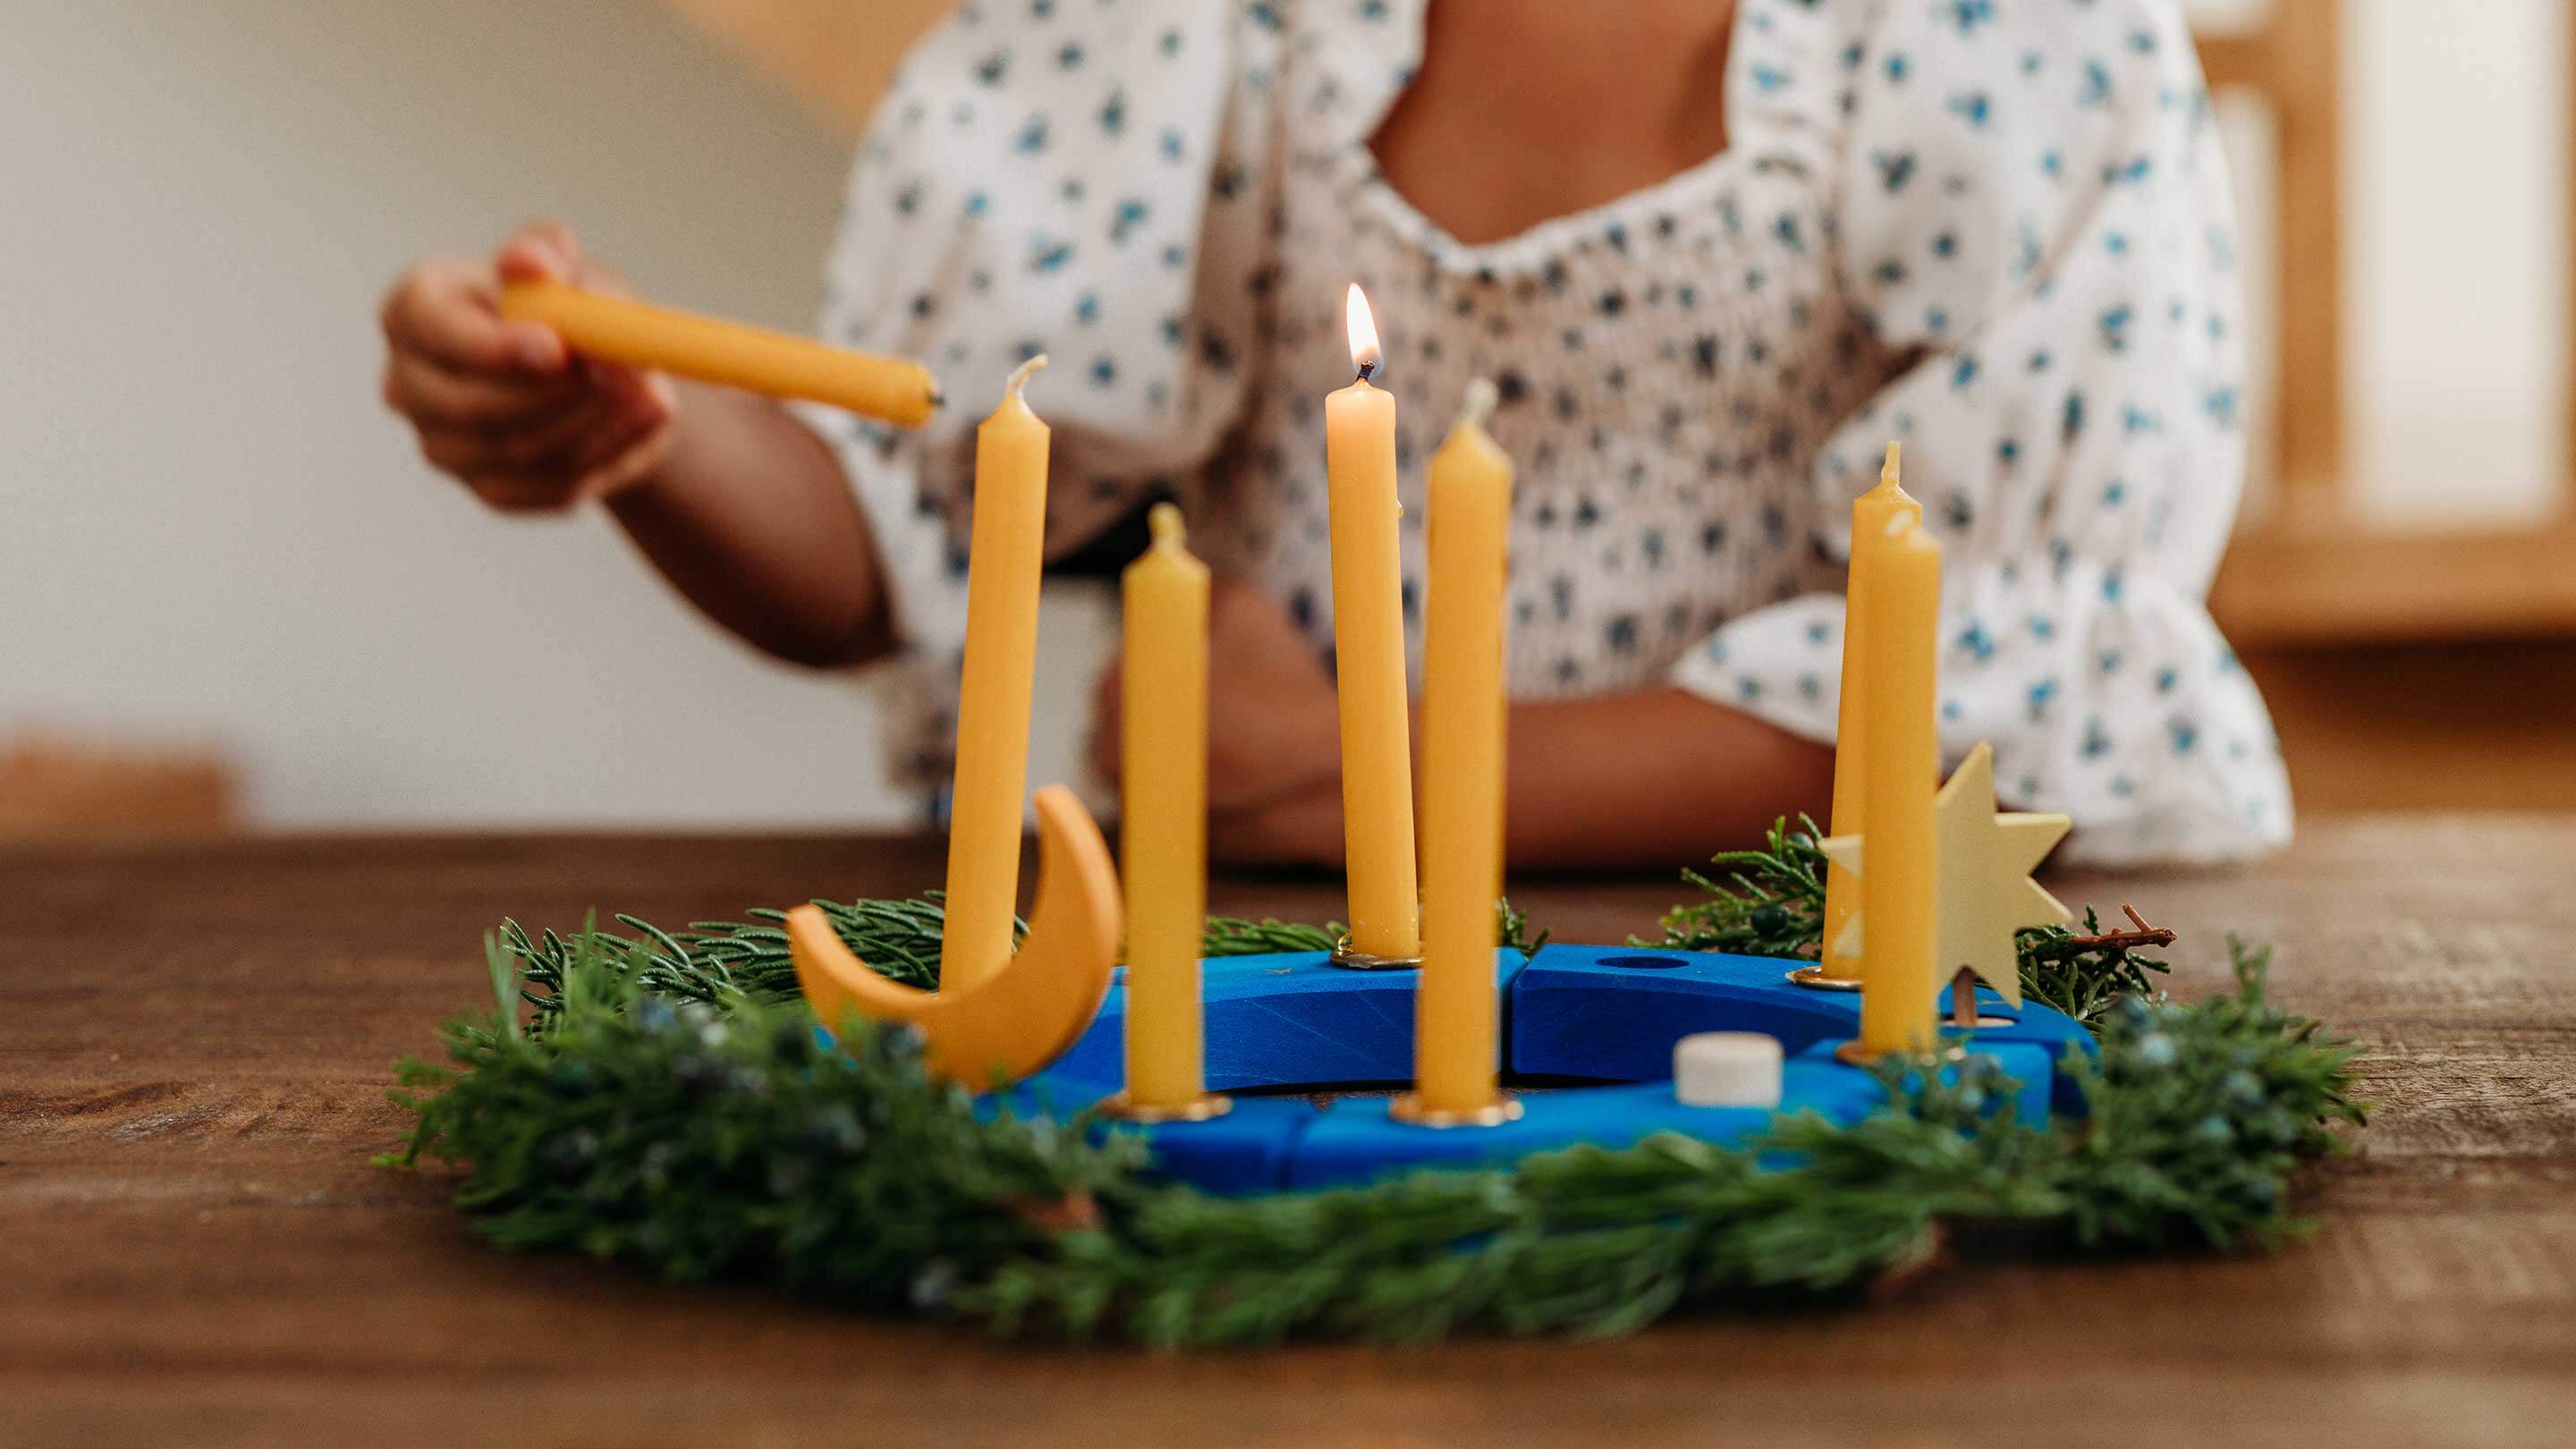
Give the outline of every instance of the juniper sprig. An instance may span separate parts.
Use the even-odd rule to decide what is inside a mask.
[[[1803,813],[1793,831],[1785,818],[1773,822],[1763,849],[1720,853],[1710,864],[1727,875],[1724,883],[1694,869],[1682,870],[1684,880],[1702,891],[1704,898],[1675,906],[1660,919],[1663,937],[1655,943],[1632,937],[1632,943],[1681,950],[1811,959],[1819,956],[1826,889],[1827,862],[1821,847],[1823,832]]]
[[[983,1275],[1094,1214],[1093,1193],[1131,1181],[1143,1157],[1134,1139],[1091,1140],[1080,1126],[1038,1111],[980,1114],[965,1091],[928,1080],[913,1029],[852,1023],[825,1039],[801,1001],[671,999],[616,959],[620,943],[591,933],[563,941],[561,994],[547,1034],[519,1031],[514,1004],[522,988],[505,952],[492,951],[500,1011],[451,1025],[444,1037],[451,1066],[404,1062],[395,1099],[416,1113],[415,1125],[388,1164],[447,1161],[467,1167],[456,1199],[486,1238],[507,1248],[572,1250],[648,1263],[673,1279],[756,1276],[877,1309],[917,1306],[963,1275]]]
[[[1820,958],[1827,866],[1815,822],[1802,814],[1794,831],[1783,818],[1772,825],[1764,849],[1721,854],[1711,859],[1725,880],[1685,868],[1683,878],[1702,892],[1702,898],[1676,906],[1659,920],[1664,935],[1655,942],[1632,936],[1632,943],[1678,950],[1721,952],[1812,961]],[[2170,941],[2171,932],[2103,932],[2096,911],[2087,907],[2082,934],[2056,925],[2017,932],[2021,994],[2093,1026],[2112,1002],[2126,994],[2153,995],[2154,977],[2169,970],[2161,960],[2145,953],[2145,936]]]
[[[633,978],[638,985],[666,999],[716,1005],[745,1001],[776,1003],[795,1000],[799,994],[780,908],[753,908],[742,922],[696,922],[672,932],[631,914],[614,917],[631,935],[596,931],[594,925],[569,938],[548,927],[533,935],[515,919],[505,919],[499,930],[498,948],[521,975],[521,999],[533,1016],[529,1029],[541,1034],[553,1029],[574,955],[585,938],[595,941],[598,970]],[[938,984],[944,914],[941,892],[906,900],[815,901],[859,960],[895,981],[929,990]],[[1213,916],[1205,924],[1203,957],[1330,951],[1343,927]],[[1506,900],[1497,902],[1498,939],[1527,956],[1546,943],[1546,931],[1532,935],[1527,917]],[[1014,922],[1014,941],[1025,935],[1025,922]]]

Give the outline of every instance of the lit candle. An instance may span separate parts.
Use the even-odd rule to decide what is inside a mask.
[[[1205,919],[1207,714],[1209,569],[1185,548],[1183,518],[1174,504],[1161,503],[1148,515],[1153,543],[1123,574],[1122,747],[1122,870],[1126,901],[1127,949],[1125,1036],[1126,1085],[1122,1108],[1132,1116],[1206,1115],[1213,1104],[1204,1094],[1199,953]]]
[[[1863,642],[1865,630],[1856,600],[1868,553],[1888,534],[1892,519],[1921,520],[1921,505],[1903,490],[1899,482],[1900,444],[1889,443],[1879,484],[1853,502],[1849,576],[1830,828],[1833,836],[1859,835],[1865,831],[1866,806],[1863,779],[1867,715]],[[1823,978],[1844,983],[1860,975],[1859,959],[1840,955],[1837,949],[1852,913],[1860,907],[1861,881],[1838,863],[1829,865],[1822,934]]]
[[[1431,461],[1427,490],[1428,574],[1424,702],[1424,883],[1421,970],[1416,999],[1416,1093],[1399,1110],[1419,1121],[1450,1123],[1489,1120],[1503,1107],[1498,1087],[1497,921],[1495,904],[1503,854],[1506,693],[1503,675],[1505,588],[1513,474],[1510,462],[1481,426],[1496,402],[1494,386],[1480,378],[1470,388],[1465,413]]]
[[[915,363],[832,347],[812,340],[620,298],[607,297],[556,282],[528,281],[505,285],[499,305],[503,316],[545,324],[560,334],[571,350],[599,359],[650,368],[771,396],[814,400],[909,428],[927,422],[941,399],[938,386],[926,369]]]
[[[1351,937],[1354,950],[1379,957],[1412,958],[1419,953],[1407,691],[1398,552],[1394,398],[1368,382],[1382,356],[1365,299],[1355,283],[1348,292],[1347,318],[1357,382],[1326,398],[1329,506],[1346,858]]]
[[[979,427],[969,555],[968,612],[957,730],[942,945],[943,989],[968,990],[1010,958],[1022,839],[1023,803],[1033,689],[1050,431],[1023,400],[1026,379],[1047,360],[1040,355],[1012,373],[1002,402]]]
[[[1860,1048],[1864,1054],[1929,1050],[1934,1042],[1938,894],[1934,800],[1939,766],[1935,716],[1936,632],[1942,550],[1919,523],[1899,511],[1879,526],[1866,569],[1856,575],[1852,619],[1862,627],[1867,698],[1862,770],[1867,812],[1860,858],[1863,985]]]

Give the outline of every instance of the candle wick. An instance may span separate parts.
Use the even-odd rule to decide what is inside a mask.
[[[1471,425],[1481,429],[1488,423],[1499,405],[1499,391],[1490,379],[1481,376],[1472,380],[1467,387],[1460,421],[1462,425]]]
[[[1047,354],[1040,353],[1025,360],[1010,375],[1006,383],[1006,395],[1015,398],[1020,396],[1030,377],[1048,364]]]
[[[945,397],[944,389],[936,379],[932,379],[929,384],[929,402],[933,409],[944,407]]]
[[[1371,381],[1380,366],[1380,360],[1374,356],[1365,360],[1355,361],[1356,378],[1361,381]]]
[[[1186,546],[1186,527],[1183,515],[1174,502],[1164,501],[1155,504],[1149,511],[1148,524],[1151,541],[1155,546],[1177,548]]]
[[[1900,483],[1901,442],[1891,440],[1887,446],[1882,472],[1882,481],[1892,485]]]

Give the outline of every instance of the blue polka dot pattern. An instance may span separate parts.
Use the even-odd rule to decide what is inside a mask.
[[[991,0],[961,9],[909,57],[854,167],[821,326],[832,340],[937,360],[953,406],[915,436],[808,413],[846,462],[883,550],[910,679],[890,753],[926,783],[944,777],[959,640],[973,426],[1009,366],[1041,349],[1057,356],[1030,396],[1056,430],[1050,549],[1074,550],[1152,496],[1178,496],[1211,563],[1276,592],[1320,656],[1332,642],[1319,397],[1348,381],[1341,291],[1356,278],[1375,307],[1400,420],[1403,578],[1424,575],[1420,468],[1477,375],[1499,384],[1493,434],[1518,462],[1509,675],[1524,697],[1679,685],[1803,735],[1829,740],[1836,717],[1848,508],[1890,437],[1907,444],[1907,481],[1946,547],[1940,732],[1950,755],[1989,739],[2018,805],[2073,814],[2072,856],[2104,861],[2245,856],[2286,838],[2293,815],[2267,716],[2199,601],[2230,523],[2245,454],[2235,241],[2208,94],[2170,0],[1741,0],[1725,91],[1730,149],[1654,187],[1486,246],[1459,244],[1377,173],[1365,142],[1420,63],[1425,0]]]

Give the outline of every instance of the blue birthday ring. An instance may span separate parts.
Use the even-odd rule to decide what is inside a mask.
[[[1525,960],[1516,951],[1497,952],[1503,1082],[1525,1109],[1518,1120],[1492,1127],[1432,1128],[1392,1120],[1382,1100],[1337,1094],[1399,1089],[1411,1083],[1417,972],[1338,970],[1322,952],[1209,959],[1202,964],[1207,1088],[1233,1097],[1233,1110],[1203,1120],[1113,1124],[1107,1130],[1143,1135],[1163,1176],[1221,1194],[1244,1195],[1345,1186],[1396,1177],[1424,1167],[1505,1166],[1529,1154],[1585,1144],[1615,1150],[1664,1131],[1731,1146],[1769,1126],[1777,1113],[1809,1110],[1846,1124],[1885,1104],[1885,1089],[1871,1072],[1835,1060],[1832,1050],[1857,1035],[1860,999],[1851,993],[1811,990],[1788,983],[1777,959],[1639,948],[1549,945]],[[2016,1106],[2025,1121],[2082,1112],[2081,1098],[2057,1066],[2068,1051],[2094,1051],[2090,1035],[2069,1016],[2033,1001],[2011,1009],[1992,990],[1978,989],[1979,1017],[2006,1023],[1980,1027],[1957,1042],[1969,1053],[1992,1057],[2021,1084]],[[1681,1037],[1705,1031],[1753,1031],[1780,1039],[1785,1059],[1779,1108],[1688,1106],[1675,1098],[1672,1050]],[[1013,1110],[1065,1114],[1105,1102],[1123,1087],[1125,998],[1122,980],[1078,1043],[1044,1072],[1004,1094]]]

